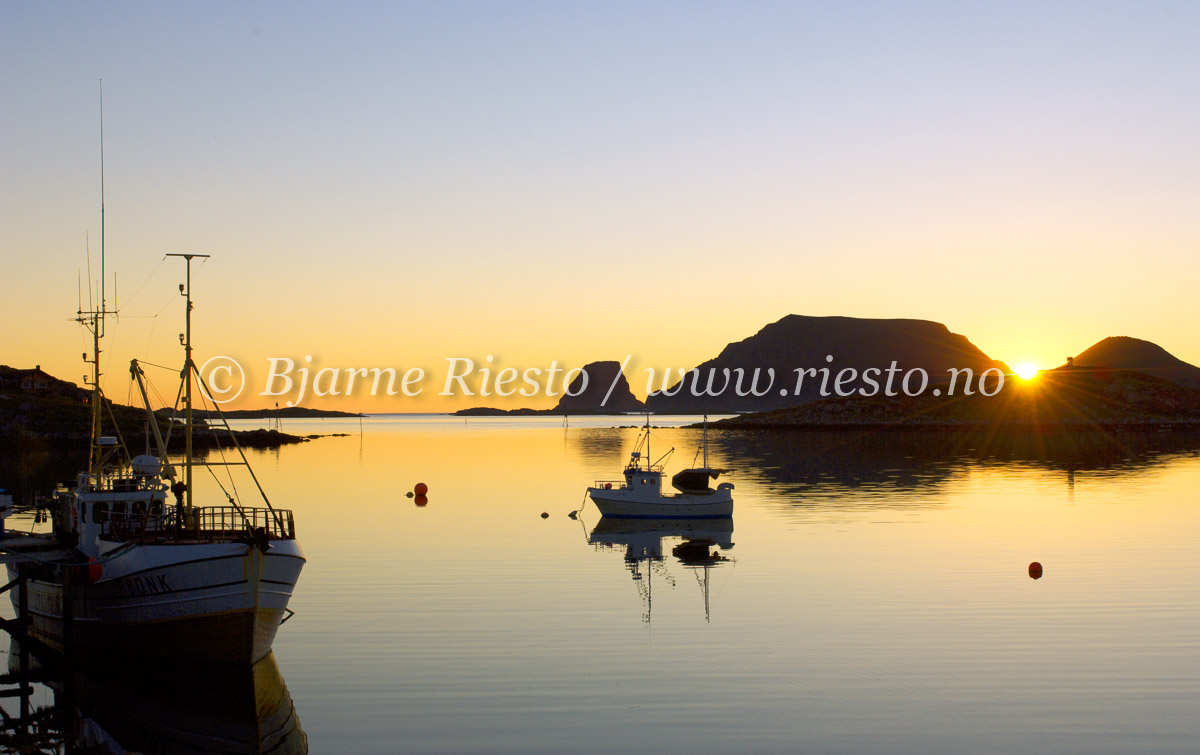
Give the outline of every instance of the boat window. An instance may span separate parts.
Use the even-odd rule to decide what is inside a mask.
[[[108,519],[108,505],[104,502],[95,502],[92,507],[92,521],[96,523],[105,523]]]
[[[145,514],[145,502],[139,500],[133,502],[133,506],[132,509],[134,514],[139,516]]]
[[[126,501],[117,501],[112,504],[112,514],[116,517],[123,518],[126,510]]]
[[[150,511],[152,515],[157,516],[161,516],[163,513],[163,503],[160,501],[153,501],[151,504]]]

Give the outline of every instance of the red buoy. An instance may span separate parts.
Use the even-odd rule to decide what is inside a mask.
[[[1040,562],[1034,561],[1029,564],[1028,573],[1031,578],[1036,580],[1041,578],[1043,575],[1043,567]]]
[[[426,506],[428,502],[428,498],[424,495],[417,495],[414,500],[415,505],[422,507]]]
[[[424,483],[417,483],[414,489],[415,494],[418,496],[423,496],[427,495],[428,489],[427,485]]]
[[[76,579],[90,584],[98,582],[102,577],[102,564],[98,562],[93,558],[88,558],[89,563],[85,566],[83,565],[75,567]]]

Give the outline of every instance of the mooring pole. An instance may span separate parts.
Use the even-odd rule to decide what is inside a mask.
[[[19,562],[16,564],[17,574],[17,583],[15,587],[18,591],[18,611],[17,622],[20,627],[24,622],[27,627],[28,617],[28,608],[27,585],[28,580],[26,564]]]
[[[63,644],[63,654],[69,669],[73,660],[73,651],[74,575],[75,567],[68,566],[63,569],[62,609],[61,613],[63,624],[62,632]]]
[[[27,573],[26,564],[19,562],[16,565],[18,580],[18,602],[17,621],[27,623],[18,625],[18,627],[28,626]],[[29,673],[29,667],[28,632],[23,632],[19,641],[19,668],[21,680],[20,684],[24,685]],[[27,734],[27,724],[30,714],[30,706],[29,695],[22,695],[20,702],[20,716],[22,723],[22,734]]]

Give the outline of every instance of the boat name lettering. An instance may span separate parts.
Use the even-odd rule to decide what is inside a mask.
[[[135,596],[164,593],[172,591],[164,575],[158,575],[128,577],[121,582],[122,590],[126,595]]]

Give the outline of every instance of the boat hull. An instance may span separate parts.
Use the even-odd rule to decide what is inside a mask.
[[[728,490],[719,490],[707,496],[682,494],[670,497],[657,496],[652,498],[634,494],[628,489],[588,488],[589,495],[602,515],[607,517],[661,519],[726,518],[733,515],[733,498]]]
[[[71,641],[75,648],[92,648],[174,660],[240,664],[251,664],[268,654],[305,560],[295,541],[274,541],[265,553],[252,545],[237,542],[184,545],[132,545],[101,564],[102,579],[90,584],[77,584],[73,587]],[[30,637],[60,652],[64,649],[63,584],[61,578],[29,578],[27,604]],[[13,590],[14,608],[20,605],[19,586]],[[16,578],[16,566],[9,565],[10,578]]]

